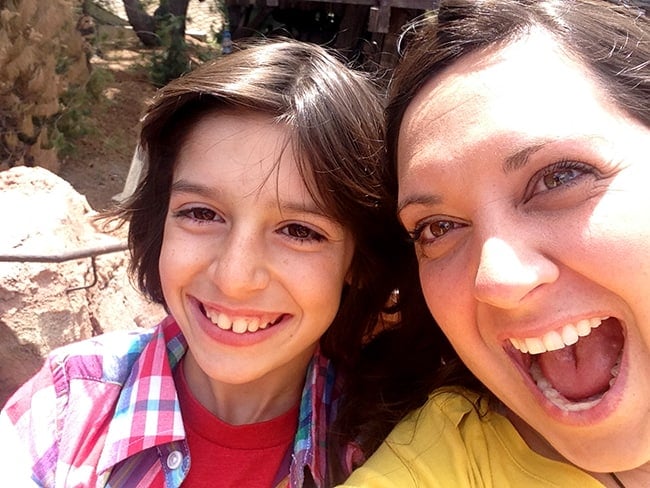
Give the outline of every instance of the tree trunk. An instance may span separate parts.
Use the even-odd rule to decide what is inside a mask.
[[[185,33],[186,18],[189,0],[160,0],[158,7],[153,15],[148,14],[145,10],[140,0],[123,0],[123,2],[128,20],[138,37],[145,46],[150,47],[156,47],[161,45],[161,39],[159,33],[159,22],[164,20],[169,15],[182,19],[177,25],[172,35],[174,37],[183,37]]]
[[[156,33],[156,22],[154,16],[148,14],[144,9],[140,1],[138,0],[123,0],[124,5],[127,17],[136,34],[143,44],[148,47],[155,47],[161,44],[160,39]]]

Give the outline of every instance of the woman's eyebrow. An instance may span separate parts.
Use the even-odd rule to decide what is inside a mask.
[[[529,146],[522,149],[505,158],[502,167],[503,172],[507,174],[522,168],[528,163],[530,157],[545,146],[551,142],[549,141]]]
[[[441,196],[436,194],[414,194],[402,199],[398,202],[397,209],[397,216],[403,211],[403,209],[411,205],[423,205],[423,206],[440,204],[443,200]]]

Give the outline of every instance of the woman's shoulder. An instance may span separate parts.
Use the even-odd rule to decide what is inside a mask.
[[[345,487],[388,488],[452,486],[456,487],[509,486],[549,487],[574,486],[595,487],[600,485],[596,481],[572,466],[545,458],[530,449],[507,418],[494,408],[495,401],[489,395],[458,387],[445,387],[432,392],[424,405],[413,411],[398,424],[373,456],[346,481]]]
[[[402,431],[407,432],[412,436],[424,431],[428,435],[432,428],[441,429],[452,428],[456,429],[466,424],[468,418],[473,419],[485,419],[489,412],[488,407],[489,400],[480,393],[461,387],[444,387],[435,390],[430,394],[425,404],[409,413],[397,426],[391,435],[395,435]]]
[[[444,388],[431,393],[426,403],[419,408],[409,413],[393,430],[379,448],[362,467],[355,471],[344,486],[350,487],[385,488],[429,486],[453,486],[458,487],[473,486],[469,460],[463,432],[459,428],[467,415],[472,416],[475,403],[480,397],[471,391],[458,388]]]

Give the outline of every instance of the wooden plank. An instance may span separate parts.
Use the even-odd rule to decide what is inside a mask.
[[[437,8],[440,0],[387,0],[386,2],[387,6],[394,8],[401,8],[423,10],[431,10]],[[307,0],[310,1],[325,3],[339,3],[374,6],[381,6],[377,0]]]
[[[339,31],[336,37],[335,46],[338,50],[345,52],[350,50],[351,46],[356,46],[360,38],[362,38],[365,25],[365,20],[368,16],[369,7],[365,5],[351,4],[347,4],[344,8],[344,12],[339,27]]]
[[[368,32],[386,33],[389,32],[391,9],[391,7],[385,4],[385,0],[381,0],[379,6],[374,6],[370,8],[370,13],[368,25]]]

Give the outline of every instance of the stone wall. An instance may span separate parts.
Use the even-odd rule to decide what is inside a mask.
[[[160,306],[147,302],[132,286],[127,275],[128,253],[123,251],[98,255],[95,259],[95,271],[90,257],[57,262],[24,262],[5,259],[12,256],[37,256],[56,257],[91,248],[114,248],[124,244],[125,229],[106,233],[95,221],[96,214],[83,197],[61,178],[40,167],[28,168],[23,166],[0,172],[0,226],[3,230],[0,236],[0,405],[4,404],[9,395],[39,368],[45,355],[55,347],[105,332],[152,326],[166,315]]]

